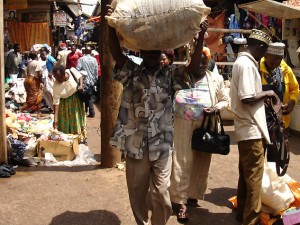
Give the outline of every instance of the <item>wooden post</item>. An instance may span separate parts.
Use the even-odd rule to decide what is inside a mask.
[[[5,92],[4,87],[5,73],[4,66],[5,68],[4,61],[4,39],[3,35],[0,35],[0,70],[0,99],[0,162],[5,163],[7,163],[7,142],[6,135],[7,135],[6,131],[6,127],[5,118],[6,118],[5,113]],[[0,31],[4,33],[4,28],[3,7],[3,1],[1,0],[0,3],[0,14]]]
[[[209,32],[213,32],[228,33],[236,33],[247,34],[251,34],[252,32],[252,30],[240,29],[231,29],[215,28],[208,28],[207,31]]]
[[[120,151],[110,146],[109,142],[112,132],[113,127],[117,119],[119,106],[122,93],[122,85],[115,81],[114,82],[112,77],[113,63],[108,43],[108,27],[107,22],[105,18],[106,6],[109,2],[106,0],[101,0],[101,17],[100,32],[99,36],[100,38],[99,43],[101,54],[101,91],[101,130],[101,166],[108,168],[114,167],[117,163],[121,161],[121,156]]]

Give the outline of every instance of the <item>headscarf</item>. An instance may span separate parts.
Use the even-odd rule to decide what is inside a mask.
[[[202,53],[209,59],[211,59],[211,53],[209,48],[205,47],[203,47],[203,52]]]

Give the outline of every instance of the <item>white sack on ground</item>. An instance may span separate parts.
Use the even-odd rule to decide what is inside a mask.
[[[282,176],[284,177],[279,177],[276,172],[276,168],[275,163],[266,163],[265,161],[264,170],[264,171],[262,183],[262,203],[266,206],[273,210],[271,213],[279,212],[283,210],[286,210],[295,200],[294,196],[289,187],[287,184],[291,179],[288,175]]]
[[[121,36],[121,44],[125,47],[132,50],[159,50],[171,48],[177,48],[182,46],[189,42],[199,31],[200,24],[206,19],[210,12],[210,8],[206,7],[202,0],[166,0],[162,1],[156,0],[114,0],[112,4],[113,8],[115,9],[111,16],[106,17],[110,26],[114,27]]]

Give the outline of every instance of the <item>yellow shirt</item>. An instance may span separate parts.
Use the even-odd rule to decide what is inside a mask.
[[[299,89],[299,85],[295,76],[292,70],[286,63],[284,60],[282,60],[280,66],[282,70],[284,85],[285,83],[285,91],[283,99],[283,104],[285,104],[291,100],[294,100],[296,104],[298,103]],[[265,66],[265,58],[262,58],[261,62],[260,63],[260,71],[262,79],[262,84],[264,85],[268,83],[265,79],[264,74],[269,74]],[[282,115],[282,119],[285,124],[286,129],[290,124],[290,115]]]

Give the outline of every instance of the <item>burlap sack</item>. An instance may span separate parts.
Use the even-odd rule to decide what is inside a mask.
[[[184,45],[192,39],[199,31],[199,25],[203,22],[210,12],[210,8],[206,7],[202,0],[119,0],[114,0],[112,4],[113,8],[115,9],[111,16],[106,17],[110,26],[114,27],[121,36],[121,44],[125,47],[132,50],[158,50],[172,48],[176,48]]]

